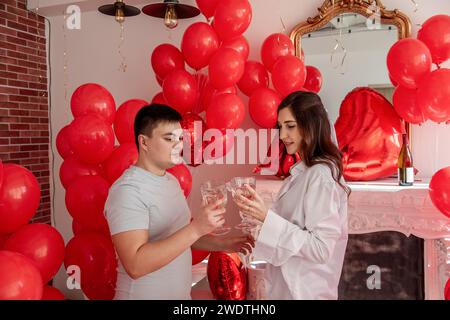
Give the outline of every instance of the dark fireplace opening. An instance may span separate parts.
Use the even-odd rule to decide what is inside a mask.
[[[391,231],[362,234],[350,234],[349,238],[341,277],[338,290],[340,300],[368,300],[375,299],[396,300],[400,299],[411,300],[425,300],[424,285],[424,240],[412,235],[408,237],[398,232]]]

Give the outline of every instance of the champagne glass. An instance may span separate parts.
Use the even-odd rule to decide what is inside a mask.
[[[256,181],[255,177],[235,177],[226,185],[232,194],[233,199],[237,202],[241,201],[236,197],[239,195],[243,196],[249,199],[253,199],[250,193],[245,186],[247,184],[254,189],[256,188]],[[241,218],[241,223],[235,226],[236,229],[244,230],[244,233],[250,233],[251,229],[258,225],[258,221],[255,219],[244,214],[243,212],[239,211],[239,214]]]
[[[210,204],[215,202],[219,200],[222,200],[220,207],[225,208],[227,203],[227,189],[225,184],[217,181],[210,180],[203,183],[200,188],[201,194],[203,200],[206,204]],[[224,235],[230,232],[231,228],[225,225],[217,228],[209,234],[214,235]]]

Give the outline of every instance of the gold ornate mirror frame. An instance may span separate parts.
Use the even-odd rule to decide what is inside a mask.
[[[318,30],[324,26],[341,13],[357,13],[369,18],[373,16],[375,12],[374,9],[379,9],[380,21],[381,24],[387,24],[396,26],[398,30],[398,39],[407,38],[411,36],[411,22],[408,16],[397,9],[391,10],[387,10],[380,0],[325,0],[321,7],[318,8],[319,14],[314,17],[310,17],[305,21],[300,23],[294,27],[290,34],[291,41],[294,43],[296,55],[300,57],[301,53],[301,37],[304,35]],[[405,121],[405,128],[411,141],[411,135],[410,124]]]

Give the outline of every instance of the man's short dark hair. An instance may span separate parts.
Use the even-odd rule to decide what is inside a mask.
[[[180,113],[168,106],[160,104],[152,104],[144,107],[140,109],[135,118],[134,125],[134,130],[135,142],[139,151],[139,144],[138,137],[141,133],[151,137],[154,129],[156,128],[159,123],[166,122],[178,122],[182,120],[182,117]]]

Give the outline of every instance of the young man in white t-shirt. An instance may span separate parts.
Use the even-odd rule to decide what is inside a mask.
[[[137,114],[134,125],[135,139],[139,154],[137,163],[126,170],[110,189],[105,208],[105,213],[111,232],[113,241],[119,260],[118,275],[115,299],[190,299],[192,263],[191,248],[211,251],[242,252],[250,251],[255,241],[247,236],[222,237],[218,238],[208,235],[212,231],[223,224],[224,220],[223,216],[224,210],[220,208],[219,203],[204,205],[191,221],[190,211],[182,190],[176,178],[165,170],[174,165],[173,160],[174,153],[180,152],[181,137],[180,114],[171,108],[163,105],[154,104],[143,108]]]

